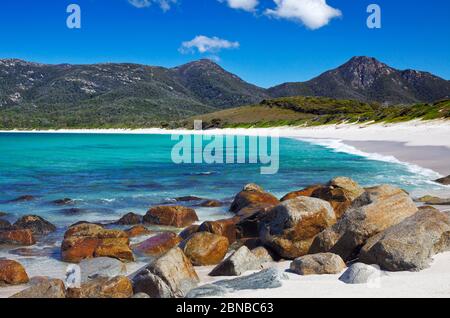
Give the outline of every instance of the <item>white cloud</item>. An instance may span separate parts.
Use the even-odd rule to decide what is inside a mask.
[[[226,2],[230,8],[236,9],[240,9],[245,11],[249,11],[250,12],[255,11],[256,7],[259,5],[259,1],[257,0],[218,0],[221,2]]]
[[[268,9],[264,12],[270,16],[297,21],[302,23],[309,28],[314,30],[322,27],[328,24],[330,20],[336,17],[340,17],[342,15],[341,11],[330,6],[326,2],[326,0],[274,0],[276,8],[272,9]]]
[[[129,3],[134,6],[138,8],[145,8],[150,6],[154,3],[158,4],[163,11],[165,12],[169,10],[170,10],[172,4],[176,4],[178,0],[128,0]]]
[[[197,50],[200,53],[216,53],[223,49],[232,49],[237,48],[240,46],[239,42],[233,42],[215,37],[209,37],[200,35],[189,41],[183,42],[180,48],[180,52],[185,54],[188,53],[193,53]]]

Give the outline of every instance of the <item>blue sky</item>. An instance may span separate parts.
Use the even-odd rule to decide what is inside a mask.
[[[450,80],[450,27],[448,20],[450,9],[450,1],[388,0],[66,0],[2,0],[0,7],[0,58],[17,58],[46,63],[132,62],[171,67],[204,57],[216,58],[223,67],[250,82],[266,87],[289,81],[301,81],[309,79],[328,69],[336,67],[355,55],[369,55],[400,69],[409,68],[429,71]],[[366,27],[366,7],[372,3],[379,4],[382,10],[382,28],[374,30]],[[81,7],[81,29],[69,29],[66,25],[66,8],[71,2]],[[312,10],[305,10],[304,4],[308,1],[318,2],[319,6]],[[198,46],[205,43],[205,39],[212,43],[212,47]]]

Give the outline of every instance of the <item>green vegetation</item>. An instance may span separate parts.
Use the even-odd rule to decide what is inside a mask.
[[[309,97],[289,97],[263,101],[258,105],[235,108],[194,117],[181,122],[181,126],[192,127],[193,120],[198,119],[203,120],[205,128],[245,128],[256,127],[260,128],[282,126],[309,126],[344,123],[364,123],[371,122],[378,123],[383,122],[390,123],[407,121],[415,119],[429,120],[436,119],[450,119],[450,99],[430,104],[384,106],[374,103],[365,103],[349,100],[338,100],[329,98]]]
[[[292,126],[314,126],[327,124],[381,122],[391,123],[407,121],[415,119],[429,120],[436,119],[450,119],[450,99],[430,104],[384,106],[374,103],[369,104],[351,100],[338,100],[329,98],[311,97],[287,97],[263,101],[259,104],[227,109],[215,112],[210,112],[215,108],[209,108],[209,113],[202,115],[195,115],[195,113],[205,111],[204,107],[184,109],[175,107],[161,107],[151,102],[143,103],[138,103],[133,100],[117,102],[110,106],[100,105],[96,107],[87,107],[83,105],[76,107],[60,107],[56,106],[42,110],[38,108],[20,108],[16,107],[0,110],[0,129],[45,129],[84,128],[140,128],[151,127],[174,128],[193,128],[193,121],[197,119],[203,120],[204,128],[238,128]]]

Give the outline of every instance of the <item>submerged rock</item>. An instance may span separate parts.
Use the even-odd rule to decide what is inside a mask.
[[[418,211],[417,207],[408,195],[402,189],[388,185],[383,185],[367,189],[363,195],[353,202],[351,207],[336,224],[317,235],[308,253],[330,252],[341,256],[346,262],[356,257],[360,249],[366,242],[371,237],[400,222]]]
[[[407,270],[414,271],[423,269],[429,266],[431,261],[431,257],[438,253],[450,250],[450,220],[449,216],[431,207],[422,207],[416,214],[389,228],[375,236],[369,239],[360,252],[359,259],[363,263],[379,265],[382,269],[392,271],[403,271]]]
[[[169,250],[176,246],[181,242],[181,238],[175,233],[171,232],[163,232],[152,237],[138,244],[134,249],[138,253],[150,256],[157,257],[163,254]]]
[[[17,230],[8,230],[0,232],[0,244],[19,245],[23,245],[28,246],[33,245],[37,242],[36,241],[31,230],[27,229],[21,229]]]
[[[21,196],[20,196],[16,198],[9,201],[10,202],[25,202],[34,200],[36,198],[32,195],[23,195]]]
[[[20,218],[14,223],[14,227],[18,229],[28,229],[32,231],[36,235],[45,235],[56,231],[56,226],[55,226],[46,220],[39,216],[35,215],[28,215]]]
[[[67,209],[63,209],[56,211],[59,213],[68,216],[74,216],[83,214],[88,213],[88,210],[79,208],[65,208]]]
[[[64,199],[59,199],[52,201],[53,204],[58,205],[71,205],[75,203],[75,201],[69,198],[62,198]]]
[[[308,197],[298,197],[294,199],[285,201],[275,207],[267,213],[259,224],[260,238],[264,244],[276,252],[279,256],[290,259],[293,259],[307,254],[313,240],[316,235],[327,228],[333,225],[336,221],[334,210],[328,202],[320,199]]]
[[[130,212],[122,216],[117,222],[116,220],[115,224],[122,225],[136,225],[142,223],[143,219],[143,216],[136,214],[132,212]]]
[[[339,278],[339,280],[347,284],[362,284],[375,283],[381,276],[381,272],[378,267],[361,263],[355,263],[349,267]]]
[[[206,200],[199,205],[202,207],[212,208],[215,207],[219,207],[223,206],[223,203],[217,200]]]
[[[195,196],[180,196],[182,197],[177,197],[176,196],[175,201],[180,202],[187,202],[196,201],[200,201],[204,200],[203,198]]]
[[[188,298],[209,297],[220,296],[226,293],[230,293],[241,290],[246,290],[267,289],[278,288],[282,286],[282,280],[287,279],[287,276],[274,268],[270,268],[250,275],[228,280],[222,280],[193,289],[185,296]]]
[[[450,198],[441,198],[427,195],[418,199],[419,202],[422,202],[428,205],[450,205]]]
[[[187,257],[189,258],[193,265],[201,266],[206,265],[214,265],[219,263],[225,256],[228,250],[229,244],[228,240],[226,237],[214,234],[207,232],[197,232],[189,237],[184,241],[180,245],[180,246]]]
[[[251,270],[256,270],[261,269],[261,265],[262,263],[258,257],[249,250],[246,246],[243,246],[240,248],[227,258],[215,267],[209,274],[211,276],[239,276],[245,272]]]
[[[58,279],[53,279],[49,280],[45,280],[30,287],[12,296],[11,298],[23,298],[27,299],[34,298],[41,298],[45,299],[56,298],[66,298],[66,293],[65,286],[63,281]]]
[[[198,217],[194,209],[189,208],[182,206],[158,206],[150,209],[143,218],[143,221],[146,223],[169,226],[173,226],[178,228],[182,228],[190,225],[196,221],[198,221]]]
[[[329,253],[320,253],[318,254],[312,254],[303,256],[294,260],[290,265],[290,269],[291,271],[300,275],[309,275],[332,274],[337,274],[342,272],[346,267],[344,262],[341,257],[335,254]]]
[[[10,254],[28,257],[50,257],[54,255],[56,251],[55,252],[55,248],[51,247],[46,247],[42,248],[20,248],[14,249],[9,251]]]
[[[3,259],[5,260],[0,259],[0,284],[2,283],[10,285],[15,285],[24,284],[28,282],[29,280],[28,276],[23,266],[18,262],[13,260]]]
[[[175,247],[150,264],[143,270],[133,277],[133,283],[134,293],[142,292],[147,294],[152,298],[160,298],[183,297],[192,289],[197,286],[199,279],[191,263],[180,248]]]
[[[262,188],[257,185],[253,184],[247,184],[243,189],[243,190],[236,195],[230,207],[230,211],[236,213],[248,206],[256,204],[262,204],[275,205],[280,202],[276,197],[269,193],[265,192]]]
[[[436,181],[435,179],[435,182],[445,185],[450,185],[450,174],[449,176],[437,179]]]

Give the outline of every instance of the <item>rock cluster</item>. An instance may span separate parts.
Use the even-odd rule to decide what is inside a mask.
[[[153,207],[143,216],[129,212],[115,223],[107,225],[80,222],[68,227],[61,245],[61,257],[64,262],[79,263],[81,270],[81,286],[66,288],[61,280],[35,278],[30,287],[15,295],[16,298],[31,297],[56,298],[140,298],[215,297],[246,289],[263,289],[280,287],[285,276],[274,267],[274,261],[290,259],[290,273],[302,275],[340,275],[339,280],[348,284],[375,284],[383,275],[383,271],[417,271],[426,268],[435,254],[450,250],[450,215],[428,206],[418,208],[406,192],[394,186],[386,185],[363,188],[350,178],[338,177],[323,185],[316,185],[289,193],[280,200],[257,185],[248,183],[235,197],[230,208],[234,217],[194,224],[199,220],[194,209],[179,205],[165,205]],[[33,245],[39,238],[56,230],[55,226],[38,216],[31,215],[20,218],[13,224],[0,220],[0,244]],[[16,261],[0,259],[0,284],[14,285],[28,283],[30,279],[22,265]],[[241,276],[200,286],[195,266],[215,265],[209,276]],[[132,250],[147,261],[147,266],[128,277],[125,262],[135,260]],[[182,197],[177,202],[207,202],[206,206],[216,206],[216,202],[195,197]],[[173,227],[156,233],[149,231],[143,223]],[[15,250],[17,255],[34,255],[35,250],[21,247]],[[428,197],[420,201],[437,203],[436,198]],[[110,228],[124,228],[124,224],[132,227],[124,231]],[[130,237],[137,243],[130,247]],[[144,235],[153,235],[148,238],[137,238]]]
[[[129,245],[129,240],[128,235],[124,231],[104,229],[102,226],[90,223],[82,223],[69,227],[69,228],[64,235],[64,239],[61,246],[61,252],[62,260],[68,262],[77,263],[86,258],[101,257],[110,257],[125,261],[133,261],[134,257]]]

